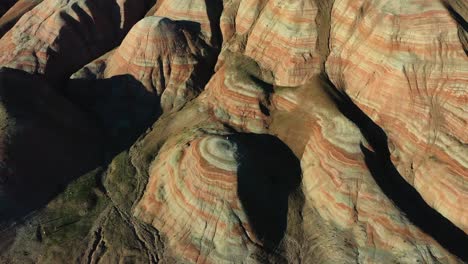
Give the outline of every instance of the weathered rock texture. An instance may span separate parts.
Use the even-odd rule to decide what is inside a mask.
[[[0,70],[0,105],[3,112],[0,124],[0,213],[0,262],[66,263],[70,261],[92,263],[460,263],[468,261],[468,159],[468,91],[468,7],[464,1],[316,0],[265,1],[229,0],[124,1],[48,0],[32,2],[7,2],[9,10],[0,20],[0,34],[16,23],[0,40],[0,66],[14,68]],[[17,197],[30,197],[34,188],[39,201],[19,203]]]
[[[243,262],[256,245],[251,238],[253,234],[237,194],[238,184],[237,170],[238,164],[236,160],[237,150],[237,145],[221,136],[200,134],[189,137],[170,149],[163,151],[156,161],[151,165],[149,182],[145,194],[135,210],[135,216],[150,224],[168,236],[168,241],[171,249],[176,256],[182,260],[207,262],[234,261]]]
[[[7,67],[18,69],[32,73],[39,73],[44,75],[52,82],[68,78],[74,72],[91,60],[119,44],[130,28],[144,14],[146,6],[145,1],[127,3],[123,1],[108,0],[97,3],[84,0],[45,1],[22,17],[10,31],[0,39],[0,64]]]
[[[332,26],[330,36],[331,52],[327,62],[327,71],[331,79],[339,88],[344,90],[362,110],[372,118],[387,133],[390,155],[393,163],[404,178],[419,191],[428,204],[433,207],[466,232],[468,232],[468,209],[465,205],[468,201],[468,196],[466,167],[468,163],[468,150],[465,145],[468,140],[466,131],[467,95],[468,77],[467,73],[468,59],[459,38],[457,24],[441,3],[425,3],[417,1],[410,1],[404,4],[379,1],[371,3],[351,1],[336,1],[332,13]]]
[[[167,18],[151,16],[142,20],[135,25],[118,48],[105,56],[94,61],[73,75],[71,79],[103,79],[126,74],[131,75],[143,85],[147,91],[159,97],[162,110],[168,111],[174,108],[179,108],[190,100],[196,97],[206,81],[208,77],[204,71],[213,65],[214,60],[213,55],[209,55],[210,48],[195,32],[191,32],[188,25],[183,22],[178,22]]]
[[[22,0],[16,1],[14,5],[10,7],[5,7],[3,15],[1,10],[0,12],[0,36],[3,36],[25,13],[29,11],[41,2],[43,0]]]
[[[99,132],[91,120],[63,97],[56,94],[41,76],[34,76],[21,71],[2,68],[0,72],[1,116],[2,126],[0,136],[1,147],[0,158],[1,169],[0,188],[0,217],[5,220],[29,210],[48,201],[52,197],[70,181],[96,167],[102,161],[102,151],[98,143],[100,139]]]

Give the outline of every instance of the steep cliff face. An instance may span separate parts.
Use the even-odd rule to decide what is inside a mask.
[[[18,1],[0,20],[0,30],[9,30],[0,40],[0,102],[3,110],[0,132],[0,214],[0,230],[5,242],[0,242],[0,261],[9,262],[168,263],[459,263],[467,260],[468,234],[468,134],[466,130],[468,114],[467,4],[462,1],[315,0],[215,1],[190,0],[134,1],[45,0],[41,1]],[[17,197],[31,197],[33,184],[39,202],[18,203]]]
[[[100,139],[100,134],[91,120],[77,108],[60,95],[56,94],[41,76],[36,76],[12,69],[2,68],[0,72],[1,116],[2,127],[0,137],[1,152],[0,157],[1,170],[0,191],[0,215],[3,220],[9,220],[32,209],[45,204],[71,181],[83,174],[95,168],[101,161],[103,157],[102,150],[98,143]]]

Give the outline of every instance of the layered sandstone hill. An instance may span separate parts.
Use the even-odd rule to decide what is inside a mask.
[[[466,130],[468,119],[468,5],[464,1],[316,0],[225,0],[128,1],[51,0],[35,1],[7,1],[0,11],[0,32],[8,30],[0,41],[0,105],[2,110],[0,136],[0,263],[415,263],[462,263],[468,261],[468,134]]]
[[[10,7],[5,7],[3,14],[0,9],[0,36],[3,36],[25,13],[29,11],[41,2],[43,0],[21,0],[19,1],[13,1],[14,5]]]

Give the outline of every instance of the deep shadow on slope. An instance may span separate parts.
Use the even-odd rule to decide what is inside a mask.
[[[23,15],[27,12],[31,10],[43,0],[30,0],[26,1],[12,1],[15,2],[13,6],[10,6],[8,10],[5,10],[5,12],[2,16],[1,3],[0,6],[0,38],[13,27],[16,23],[21,17]]]
[[[243,133],[239,134],[230,135],[229,139],[235,142],[237,146],[238,173],[238,195],[248,217],[249,221],[257,236],[264,244],[268,249],[275,249],[284,236],[287,225],[288,203],[288,197],[295,189],[299,187],[301,180],[301,173],[300,162],[287,145],[277,138],[273,136],[264,134],[251,134]]]
[[[34,75],[17,70],[3,68],[0,72],[0,106],[1,110],[0,133],[0,223],[7,221],[12,218],[21,217],[35,209],[44,205],[70,181],[96,168],[102,162],[102,150],[99,144],[101,135],[89,120],[80,111],[64,98],[56,93],[46,82],[42,76]]]
[[[104,144],[106,151],[106,160],[110,160],[117,154],[131,146],[139,136],[143,133],[155,122],[162,112],[160,104],[160,100],[159,96],[146,90],[142,83],[129,74],[116,76],[108,79],[89,80],[85,79],[70,79],[65,92],[65,96],[78,106],[99,124],[100,128],[103,132],[105,136],[102,143]]]
[[[8,134],[1,136],[0,171],[0,226],[12,221],[17,222],[30,213],[44,206],[67,186],[73,180],[99,167],[105,167],[116,154],[130,147],[134,142],[159,116],[159,99],[147,91],[142,84],[130,75],[120,76],[105,80],[70,80],[68,91],[74,91],[66,94],[74,97],[74,104],[49,87],[42,76],[28,74],[18,70],[3,69],[0,73],[0,101],[8,117],[2,120],[0,132]]]
[[[2,3],[0,3],[0,17],[1,17],[15,4],[16,0],[2,0]]]
[[[449,12],[453,18],[464,30],[468,32],[468,22],[465,20],[468,18],[463,17],[463,15],[458,12],[450,5],[450,1],[445,0],[442,2],[444,6]],[[461,0],[459,4],[460,6],[460,8],[466,8],[463,4],[463,3]],[[468,13],[468,10],[464,10],[467,11]]]
[[[442,2],[445,7],[449,12],[452,17],[458,24],[458,35],[460,42],[462,45],[466,55],[468,56],[468,22],[465,20],[468,19],[468,3],[464,3],[463,1],[451,0],[443,0]]]
[[[427,204],[416,190],[408,183],[404,179],[399,173],[391,161],[386,134],[383,129],[371,120],[359,107],[354,104],[349,96],[339,91],[334,86],[327,77],[323,77],[326,86],[326,90],[334,101],[341,112],[345,116],[359,127],[360,131],[375,151],[375,153],[367,149],[361,144],[361,148],[365,156],[366,163],[375,180],[386,196],[391,199],[394,203],[406,216],[411,222],[433,238],[442,246],[458,257],[465,261],[468,260],[468,237],[464,232]]]
[[[205,0],[205,3],[207,12],[207,16],[209,20],[210,24],[211,34],[212,34],[210,42],[218,50],[221,46],[223,41],[222,37],[223,38],[221,30],[219,24],[220,26],[220,19],[223,9],[223,1],[217,0]]]

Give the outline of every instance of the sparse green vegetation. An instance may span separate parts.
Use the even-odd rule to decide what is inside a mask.
[[[136,190],[137,186],[136,171],[132,164],[130,163],[129,156],[127,151],[123,151],[115,157],[109,167],[104,184],[109,196],[118,207],[129,209],[136,198]]]
[[[86,237],[92,227],[95,220],[109,202],[105,195],[97,188],[97,181],[101,174],[101,169],[96,169],[79,178],[68,186],[65,191],[49,204],[45,210],[44,214],[45,218],[40,220],[41,231],[41,236],[48,248],[59,245],[76,243],[77,246]]]

